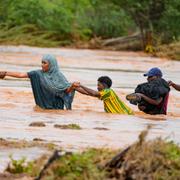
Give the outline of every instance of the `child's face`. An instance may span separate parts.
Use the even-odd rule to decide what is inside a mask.
[[[98,91],[100,91],[104,89],[105,88],[103,84],[98,81],[97,86]]]

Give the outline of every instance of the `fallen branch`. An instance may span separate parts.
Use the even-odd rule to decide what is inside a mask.
[[[70,152],[65,152],[63,151],[55,150],[46,163],[43,167],[38,176],[38,177],[35,178],[35,180],[40,180],[43,175],[44,171],[56,160],[64,156],[65,155],[73,154]]]
[[[128,36],[115,38],[104,40],[102,42],[102,46],[115,46],[119,44],[126,43],[131,43],[133,41],[140,41],[141,39],[141,38],[140,34],[136,34],[134,35]]]

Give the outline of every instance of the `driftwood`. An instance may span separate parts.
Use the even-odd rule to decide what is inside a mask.
[[[35,180],[40,180],[42,178],[43,174],[45,171],[52,163],[53,162],[58,159],[65,155],[73,154],[70,152],[65,152],[57,150],[55,150],[46,163],[43,167],[38,176],[38,177],[35,178]]]
[[[102,41],[102,45],[105,46],[112,46],[117,45],[123,43],[129,43],[133,41],[140,41],[141,39],[141,38],[140,34],[137,34],[129,36],[115,38],[104,40]]]
[[[115,50],[141,50],[142,48],[142,43],[141,45],[142,40],[141,39],[141,35],[139,34],[134,34],[134,35],[122,37],[115,38],[103,40],[101,42],[102,47],[109,48]]]
[[[132,146],[128,146],[128,147],[113,157],[105,166],[107,168],[120,168],[124,160],[124,158],[126,154],[131,147]]]
[[[136,142],[138,143],[129,146],[113,157],[105,166],[105,167],[110,168],[120,168],[128,151],[134,147],[141,147],[145,141],[146,136],[147,138],[148,133],[151,128],[151,125],[148,125],[147,128],[148,129],[146,129],[139,134],[139,141]]]

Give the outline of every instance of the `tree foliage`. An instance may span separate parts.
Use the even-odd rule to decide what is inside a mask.
[[[108,7],[102,2],[98,2],[94,3],[93,0],[52,0],[54,1],[46,0],[12,0],[14,1],[6,0],[0,0],[0,8],[5,10],[6,12],[1,11],[0,16],[0,22],[7,23],[10,27],[15,26],[20,26],[26,24],[35,24],[38,28],[50,31],[56,31],[62,34],[64,38],[70,38],[74,35],[78,36],[78,32],[80,37],[84,34],[90,36],[98,36],[109,37],[118,36],[126,32],[126,27],[128,27],[129,17],[126,18],[126,14],[122,11],[118,10],[114,4]],[[122,18],[122,22],[118,20]]]
[[[178,39],[180,34],[178,30],[180,27],[180,1],[178,0],[111,0],[114,4],[118,5],[120,9],[124,9],[132,18],[140,30],[142,36],[143,46],[145,46],[148,42],[147,43],[147,38],[148,32],[150,32],[156,36],[157,35],[161,37],[163,42],[165,40],[166,42],[170,41],[174,38]]]
[[[19,27],[27,25],[32,25],[36,30],[50,33],[52,38],[61,41],[66,41],[87,40],[93,37],[109,38],[127,35],[130,33],[141,32],[143,45],[147,45],[147,35],[150,31],[154,39],[158,37],[158,41],[165,42],[170,42],[173,40],[178,40],[180,33],[180,0],[12,0],[0,0],[0,27],[6,31],[13,28],[20,29]]]

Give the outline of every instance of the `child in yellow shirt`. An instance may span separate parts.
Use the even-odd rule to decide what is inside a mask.
[[[114,91],[115,90],[111,89],[112,81],[108,76],[103,76],[99,78],[98,77],[98,82],[97,87],[98,91],[93,90],[82,85],[78,83],[75,83],[74,86],[82,88],[85,92],[86,90],[86,95],[93,96],[93,97],[97,97],[101,100],[102,100],[104,104],[104,108],[105,112],[110,113],[128,114],[129,115],[133,114],[133,112],[130,107],[129,107],[121,100],[120,99]]]

